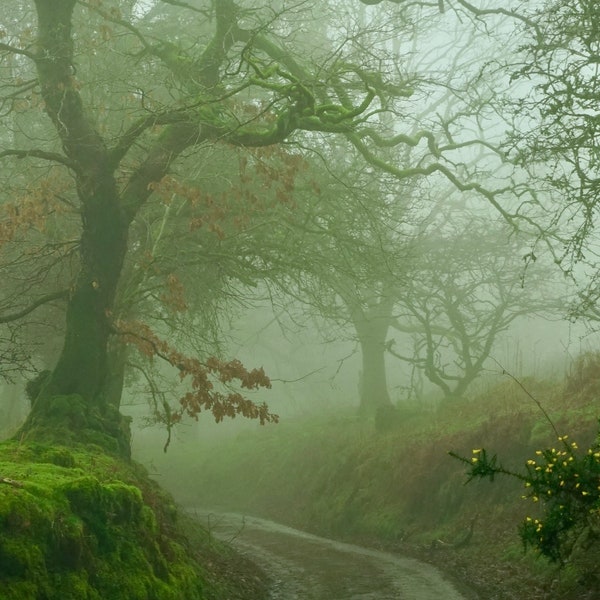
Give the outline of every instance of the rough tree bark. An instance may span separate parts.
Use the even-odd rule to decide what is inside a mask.
[[[76,180],[77,193],[81,204],[80,270],[69,297],[66,316],[66,333],[62,353],[46,387],[45,397],[54,394],[79,394],[87,398],[99,399],[106,375],[107,361],[107,343],[110,332],[109,317],[127,248],[127,220],[122,209],[114,173],[115,169],[109,162],[108,150],[85,112],[73,78],[73,48],[71,22],[75,0],[35,0],[38,16],[38,44],[36,65],[46,111],[60,136],[66,157],[71,161]]]
[[[107,414],[103,390],[107,380],[108,364],[108,341],[111,331],[109,318],[127,249],[128,218],[122,207],[115,176],[115,165],[111,164],[109,152],[85,111],[73,77],[72,13],[76,4],[75,0],[35,0],[38,18],[38,36],[35,62],[45,109],[61,140],[66,161],[74,175],[81,208],[80,268],[67,302],[65,340],[57,364],[33,404],[31,412],[23,428],[25,432],[40,426],[48,419],[51,408],[49,404],[54,396],[79,395],[97,409],[99,422],[104,415],[112,423],[107,427],[113,433],[120,428],[118,411]],[[121,440],[127,447],[129,440]]]

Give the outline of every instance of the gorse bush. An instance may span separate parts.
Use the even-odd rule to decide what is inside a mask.
[[[522,470],[518,471],[506,468],[499,463],[496,455],[490,456],[484,448],[473,450],[471,459],[462,457],[452,452],[449,454],[469,465],[468,479],[494,479],[498,473],[522,480],[525,490],[522,498],[534,504],[534,514],[525,518],[519,529],[520,536],[526,548],[534,548],[542,555],[554,562],[564,564],[577,548],[588,550],[600,542],[600,433],[587,449],[582,449],[566,435],[558,437],[556,446],[536,451],[534,457],[527,460]]]

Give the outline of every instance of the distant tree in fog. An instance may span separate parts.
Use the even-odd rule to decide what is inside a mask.
[[[298,209],[285,220],[287,230],[284,242],[291,248],[277,247],[275,251],[284,263],[280,277],[271,281],[272,287],[285,295],[292,295],[309,314],[318,317],[326,336],[355,341],[361,355],[361,369],[357,376],[360,412],[370,416],[380,407],[390,405],[385,363],[385,345],[392,314],[393,299],[388,290],[403,278],[409,237],[404,228],[412,210],[410,197],[403,197],[400,186],[389,177],[381,177],[377,184],[371,183],[372,171],[365,168],[348,147],[343,153],[345,160],[337,161],[334,148],[323,163],[316,156],[307,172],[312,178],[312,185],[296,190],[295,197]]]
[[[545,319],[558,319],[563,316],[566,303],[564,285],[557,270],[541,261],[528,262],[529,247],[527,240],[509,231],[503,223],[489,219],[470,218],[467,222],[462,215],[451,225],[440,223],[415,242],[418,256],[405,286],[399,290],[394,312],[396,328],[400,333],[409,331],[411,342],[410,350],[406,351],[406,335],[400,337],[398,344],[391,340],[388,347],[391,354],[421,370],[428,380],[441,390],[446,398],[460,397],[489,364],[488,360],[500,335],[521,317],[535,317]]]

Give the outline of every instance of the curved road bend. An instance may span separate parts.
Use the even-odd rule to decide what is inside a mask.
[[[228,542],[255,562],[269,574],[273,582],[270,598],[274,600],[467,600],[462,594],[433,567],[417,560],[311,535],[267,520],[230,513],[211,513],[205,510],[193,510],[189,512],[200,520],[215,536]]]

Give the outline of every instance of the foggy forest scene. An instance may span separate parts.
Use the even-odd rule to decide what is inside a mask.
[[[600,208],[600,2],[583,0],[3,0],[0,23],[0,600],[594,600],[600,598],[600,234],[595,230]]]

